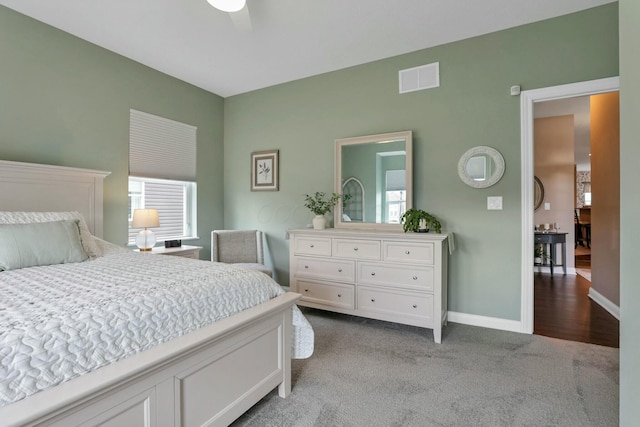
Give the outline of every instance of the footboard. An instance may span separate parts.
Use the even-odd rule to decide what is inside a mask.
[[[4,426],[44,425],[65,426],[77,425],[128,426],[226,426],[277,386],[281,397],[285,397],[291,392],[291,352],[292,320],[291,308],[300,295],[288,293],[277,298],[169,342],[93,372],[0,409],[0,423]]]

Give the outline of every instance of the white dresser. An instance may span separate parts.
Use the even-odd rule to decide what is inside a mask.
[[[289,230],[290,242],[290,290],[303,295],[298,305],[433,329],[434,341],[440,344],[442,327],[447,321],[447,283],[448,237],[444,234],[341,229],[296,229]]]

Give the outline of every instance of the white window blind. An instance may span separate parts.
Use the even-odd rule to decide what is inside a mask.
[[[402,191],[406,190],[406,170],[386,170],[386,191]]]
[[[160,226],[153,229],[158,241],[189,238],[197,238],[196,171],[196,148],[197,128],[193,126],[132,109],[130,115],[129,168],[129,225],[135,208],[158,208]],[[133,244],[139,230],[129,227],[129,243]]]
[[[130,109],[129,172],[130,176],[188,181],[196,181],[196,141],[197,127],[132,109]]]

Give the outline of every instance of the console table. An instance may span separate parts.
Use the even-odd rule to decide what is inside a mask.
[[[566,235],[569,233],[547,232],[535,232],[534,237],[534,244],[542,244],[549,247],[549,265],[551,274],[553,274],[553,270],[556,257],[556,245],[561,243],[562,262],[563,272],[566,276]],[[547,264],[543,261],[543,266]]]

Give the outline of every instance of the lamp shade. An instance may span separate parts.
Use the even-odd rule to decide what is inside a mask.
[[[207,0],[209,4],[218,9],[225,12],[237,12],[241,10],[246,4],[246,0]]]
[[[138,228],[159,227],[159,217],[157,209],[135,209],[133,215],[132,224],[132,228]]]

